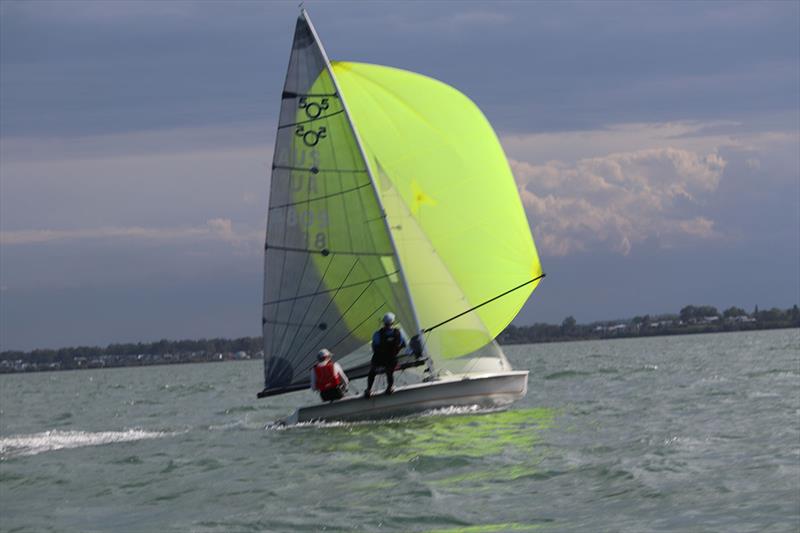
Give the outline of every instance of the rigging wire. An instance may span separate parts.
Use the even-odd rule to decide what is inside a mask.
[[[545,277],[545,273],[542,274],[513,288],[508,290],[456,315],[428,328],[422,329],[423,333],[428,333],[458,318],[494,301],[511,293],[521,288]]]

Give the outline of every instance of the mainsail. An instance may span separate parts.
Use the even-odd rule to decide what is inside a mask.
[[[386,222],[356,137],[346,114],[341,96],[333,80],[328,62],[305,15],[298,18],[284,89],[272,168],[266,240],[263,325],[266,391],[292,389],[307,382],[317,351],[324,346],[338,354],[345,355],[366,344],[383,314],[391,310],[407,328],[418,328],[409,295],[403,283]]]
[[[306,387],[316,352],[324,347],[334,351],[346,370],[367,362],[370,350],[364,349],[384,312],[393,311],[406,332],[412,333],[448,319],[525,282],[526,286],[444,325],[427,335],[427,352],[434,358],[457,358],[486,346],[513,319],[533,289],[542,271],[508,164],[491,126],[472,102],[456,90],[431,78],[392,68],[354,63],[329,63],[304,10],[297,22],[283,94],[272,167],[266,241],[263,326],[265,365],[265,396]]]

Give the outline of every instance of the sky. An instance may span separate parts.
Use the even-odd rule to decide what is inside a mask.
[[[454,86],[475,101],[493,125],[509,159],[547,276],[515,320],[518,325],[559,322],[570,314],[581,322],[678,311],[684,305],[788,307],[800,302],[800,6],[799,2],[304,2],[331,59],[385,64],[428,75]],[[280,97],[298,8],[296,2],[93,2],[0,0],[0,350],[10,350],[191,338],[256,336],[260,334],[264,235],[269,175]]]

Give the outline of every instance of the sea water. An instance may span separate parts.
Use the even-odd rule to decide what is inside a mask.
[[[775,331],[512,346],[504,347],[515,369],[530,369],[529,394],[507,411],[447,410],[406,419],[367,423],[312,424],[289,428],[272,427],[271,422],[290,413],[298,405],[317,400],[309,391],[256,401],[262,374],[260,361],[42,373],[0,376],[0,531],[225,531],[633,531],[800,531],[800,329]]]

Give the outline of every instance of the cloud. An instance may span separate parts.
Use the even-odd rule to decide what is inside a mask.
[[[704,155],[689,151],[669,147],[653,148],[580,159],[572,163],[551,161],[538,165],[511,159],[511,166],[518,184],[523,203],[530,216],[538,244],[547,254],[564,255],[574,252],[588,251],[598,246],[609,247],[626,256],[635,244],[654,238],[667,247],[680,238],[712,238],[717,235],[713,222],[699,213],[706,197],[717,189],[727,161],[714,151]]]
[[[702,153],[716,151],[721,146],[735,147],[739,149],[751,148],[764,134],[743,133],[743,124],[733,121],[718,120],[714,121],[680,121],[656,123],[624,123],[607,125],[601,128],[571,131],[502,135],[502,143],[509,156],[516,159],[533,162],[556,160],[568,161],[607,155],[611,153],[636,152],[647,149],[659,149],[668,147]]]
[[[564,255],[584,251],[613,251],[626,255],[637,245],[646,242],[665,248],[712,240],[740,240],[747,232],[743,226],[753,225],[751,218],[761,219],[785,204],[786,192],[796,189],[798,163],[796,149],[800,134],[795,128],[782,128],[777,124],[745,124],[730,120],[616,124],[589,130],[501,136],[539,245],[545,254]]]
[[[39,138],[5,137],[0,144],[0,226],[3,230],[63,230],[84,231],[99,228],[190,228],[215,218],[227,218],[246,227],[263,228],[266,211],[269,163],[271,158],[270,141],[261,124],[242,123],[192,129],[188,128],[71,138]]]
[[[231,152],[238,156],[246,155],[245,152],[255,153],[268,162],[274,137],[275,124],[271,122],[260,123],[252,120],[225,123],[211,126],[177,127],[132,131],[99,135],[63,136],[4,136],[0,145],[0,153],[4,166],[20,163],[36,163],[55,162],[59,165],[69,162],[112,159],[122,157],[161,156],[180,155],[195,157],[200,154],[223,154]]]
[[[761,166],[759,159],[755,158],[748,158],[745,162],[748,168],[752,170],[759,170]]]
[[[172,241],[187,242],[205,240],[220,241],[238,246],[251,248],[255,243],[260,250],[259,242],[264,239],[262,233],[251,229],[234,230],[232,220],[224,218],[215,218],[207,221],[205,225],[193,227],[175,227],[159,228],[135,226],[129,227],[107,227],[76,229],[42,229],[7,231],[0,231],[0,245],[6,246],[57,243],[73,241],[105,240],[112,239],[116,241],[127,239],[157,243],[168,243]]]

